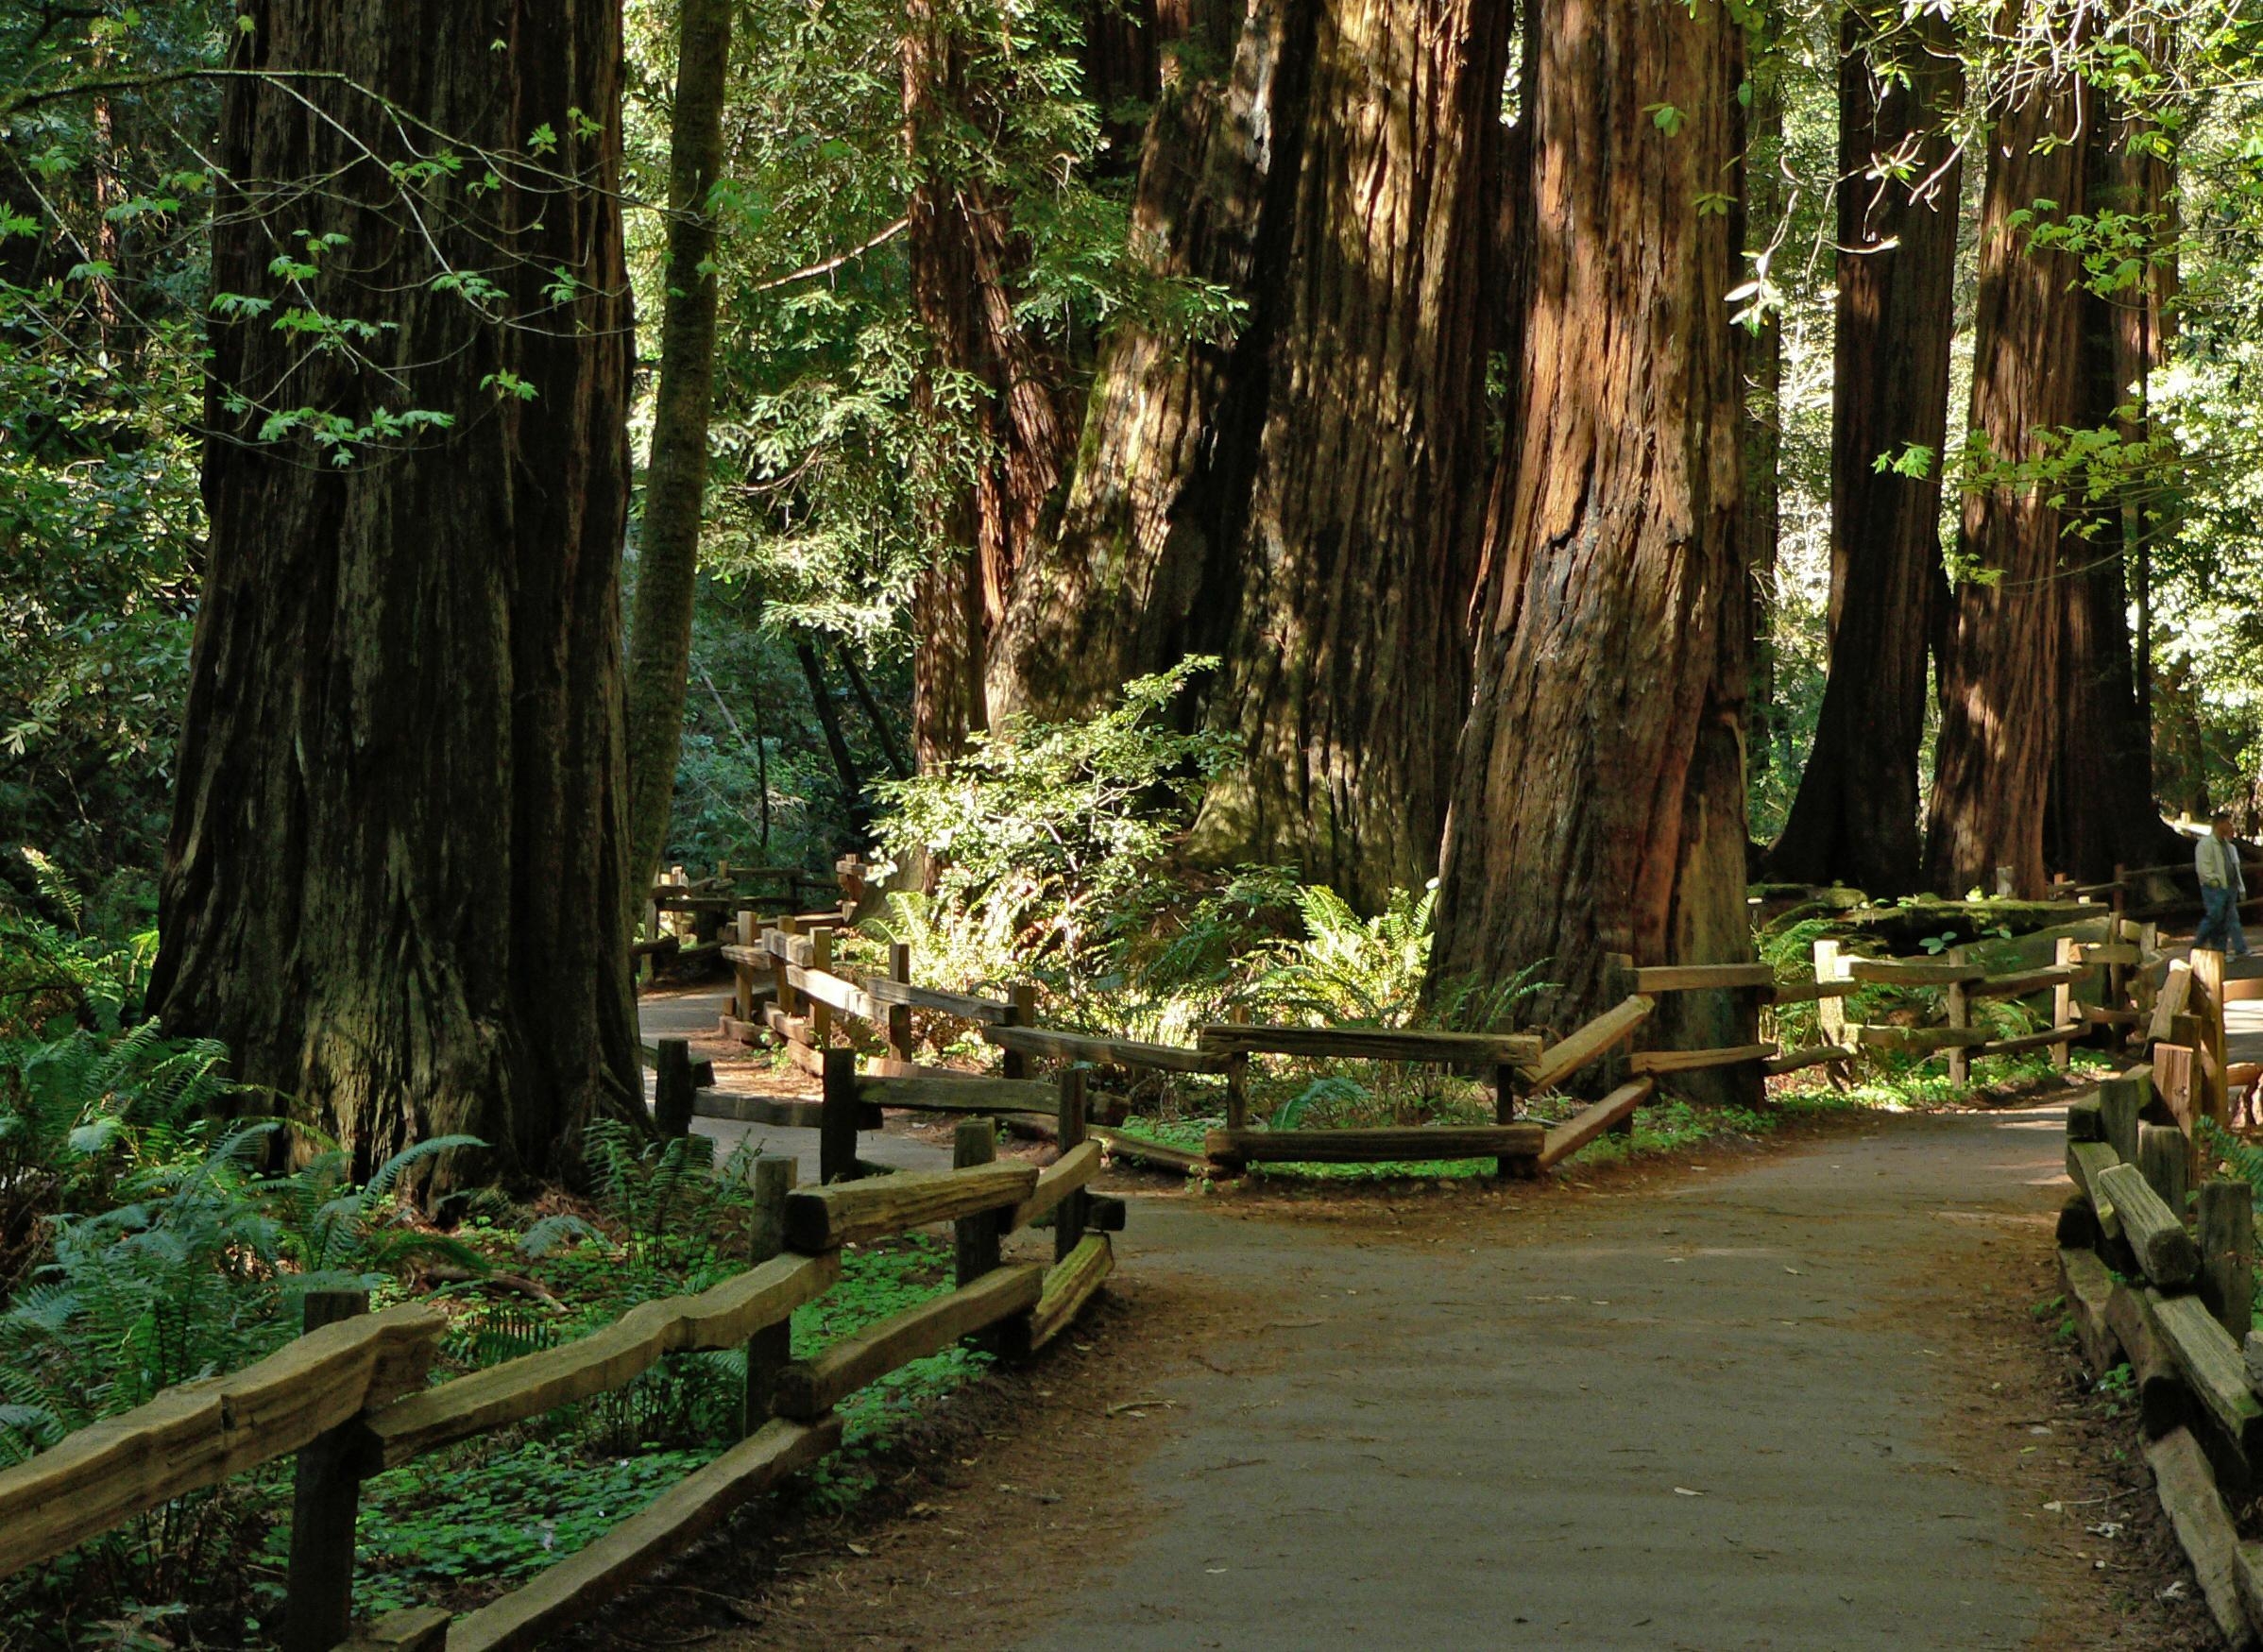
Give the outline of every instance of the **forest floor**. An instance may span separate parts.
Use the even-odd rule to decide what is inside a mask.
[[[2135,1423],[2085,1390],[2060,1327],[2050,1220],[2062,1195],[2063,1096],[2055,1106],[1840,1119],[1787,1136],[1504,1188],[1251,1188],[1205,1197],[1127,1181],[1134,1201],[1108,1305],[1057,1355],[959,1395],[885,1491],[825,1530],[786,1526],[708,1546],[585,1637],[588,1646],[1026,1648],[1547,1647],[1552,1648],[2186,1648],[2215,1644],[2136,1456]]]

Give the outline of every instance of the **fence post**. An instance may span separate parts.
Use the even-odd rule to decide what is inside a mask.
[[[1956,981],[1947,984],[1945,993],[1948,1027],[1952,1030],[1968,1030],[1971,1024],[1969,993],[1965,982]],[[1947,1052],[1948,1076],[1953,1084],[1963,1085],[1969,1081],[1969,1051],[1962,1046],[1951,1046]],[[1951,964],[1962,965],[1966,962],[1965,948],[1950,947],[1945,956]]]
[[[301,1449],[297,1456],[284,1621],[281,1643],[282,1652],[329,1652],[350,1633],[359,1480],[347,1466],[348,1423],[325,1433]],[[368,1293],[358,1288],[308,1291],[302,1303],[302,1334],[368,1312]]]
[[[891,1058],[910,1065],[915,1061],[910,1006],[892,1003],[887,1010],[886,1039]],[[904,943],[893,943],[890,947],[890,979],[901,984],[910,984],[911,978],[910,946]]]
[[[1027,1028],[1034,1024],[1036,988],[1031,982],[1015,982],[1008,988],[1009,1012],[1002,1024]],[[1029,1077],[1029,1058],[1022,1052],[1010,1049],[1003,1052],[1002,1072],[1007,1079],[1022,1080]]]
[[[824,1052],[820,1129],[820,1182],[826,1184],[858,1177],[857,1154],[859,1106],[857,1095],[857,1057],[851,1049],[829,1049]]]
[[[798,996],[789,979],[790,959],[785,956],[774,954],[774,1002],[785,1015],[791,1016],[798,1004]],[[790,939],[801,932],[798,920],[792,913],[780,915],[776,927],[778,932]]]
[[[1638,979],[1633,955],[1622,953],[1606,954],[1603,997],[1607,1006],[1615,1006],[1637,992]],[[1607,1090],[1617,1088],[1628,1076],[1628,1055],[1633,1040],[1612,1047],[1601,1061],[1603,1081]],[[1631,1137],[1634,1131],[1634,1116],[1630,1114],[1609,1126],[1608,1134]]]
[[[2228,1178],[2204,1181],[2196,1192],[2197,1230],[2203,1264],[2199,1288],[2204,1302],[2236,1342],[2243,1342],[2252,1326],[2254,1241],[2252,1191],[2245,1182]]]
[[[998,1213],[986,1210],[956,1220],[953,1225],[957,1286],[964,1287],[1000,1265],[1001,1246]],[[996,1159],[996,1128],[994,1120],[984,1117],[959,1120],[954,1131],[952,1167],[961,1168],[992,1163]]]
[[[2229,1128],[2227,1076],[2225,1070],[2225,1046],[2223,988],[2225,957],[2220,951],[2195,947],[2190,954],[2192,994],[2186,1009],[2197,1024],[2195,1062],[2196,1112],[2223,1128]]]
[[[735,1018],[743,1024],[754,1020],[754,966],[748,963],[734,963],[735,988]],[[741,909],[737,914],[736,942],[741,947],[751,947],[757,944],[758,934],[757,913],[751,910]]]
[[[2140,1122],[2138,1129],[2138,1167],[2143,1177],[2181,1221],[2185,1214],[2186,1197],[2190,1185],[2191,1141],[2179,1127]]]
[[[752,1334],[746,1345],[746,1368],[740,1420],[741,1438],[760,1428],[769,1419],[778,1373],[791,1359],[791,1315]],[[798,1164],[792,1157],[758,1157],[753,1164],[754,1218],[750,1248],[751,1261],[757,1265],[776,1257],[784,1249],[785,1203],[798,1178]]]
[[[812,997],[808,1006],[809,1021],[809,1043],[821,1052],[831,1047],[832,1012],[829,1006]],[[819,928],[811,935],[811,971],[830,973],[832,930]]]
[[[695,1086],[688,1041],[680,1038],[664,1038],[656,1041],[655,1122],[663,1137],[681,1137],[689,1134],[693,1116]]]
[[[2073,1019],[2073,983],[2062,982],[2053,987],[2052,1010],[2053,1029],[2067,1027]],[[2057,939],[2054,950],[2054,962],[2061,967],[2068,966],[2076,961],[2077,945],[2069,936]],[[2069,1064],[2070,1041],[2062,1040],[2050,1046],[2051,1063],[2054,1068],[2065,1070]]]
[[[1822,1043],[1842,1047],[1846,1044],[1846,1012],[1844,998],[1818,996],[1817,1003],[1819,1033]],[[1813,945],[1814,978],[1819,986],[1833,983],[1839,979],[1839,943],[1833,940],[1818,940]]]
[[[2113,872],[2114,886],[2111,896],[2112,909],[2117,922],[2117,931],[2125,919],[2127,907],[2126,868],[2123,863],[2116,862]]]
[[[1086,1139],[1086,1070],[1074,1064],[1064,1067],[1058,1076],[1059,1098],[1057,1126],[1060,1150],[1064,1155]],[[1071,1192],[1055,1210],[1055,1261],[1064,1261],[1085,1232],[1088,1195],[1081,1189]]]
[[[1249,1058],[1247,1051],[1234,1051],[1227,1056],[1225,1062],[1227,1124],[1229,1129],[1240,1130],[1248,1128],[1248,1098],[1247,1087]],[[1248,1006],[1237,1004],[1228,1009],[1229,1023],[1247,1026],[1251,1017]]]

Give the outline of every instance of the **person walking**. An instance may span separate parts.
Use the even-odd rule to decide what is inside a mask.
[[[2238,907],[2244,895],[2243,873],[2228,813],[2219,810],[2213,817],[2209,834],[2199,839],[2195,859],[2204,913],[2194,938],[2194,947],[2221,951],[2234,960],[2251,954],[2239,921]]]

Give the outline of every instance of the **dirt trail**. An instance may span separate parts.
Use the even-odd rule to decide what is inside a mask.
[[[1163,1510],[1131,1549],[1093,1570],[1065,1617],[1021,1643],[1031,1652],[1109,1647],[1987,1648],[2026,1644],[2048,1606],[2030,1549],[2060,1541],[2033,1496],[1957,1467],[1972,1436],[2016,1474],[2022,1439],[2050,1432],[2050,1420],[2014,1416],[1965,1348],[1944,1276],[2030,1280],[2061,1190],[2059,1112],[1883,1120],[1872,1131],[1673,1185],[1455,1222],[1451,1214],[1410,1214],[1399,1234],[1336,1232],[1143,1200],[1126,1237],[1125,1266],[1143,1274],[1183,1269],[1260,1294],[1266,1317],[1161,1390],[1174,1402],[1172,1434],[1136,1477]]]

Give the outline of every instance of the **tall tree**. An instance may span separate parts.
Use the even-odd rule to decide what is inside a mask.
[[[1602,0],[1566,10],[1527,12],[1537,66],[1523,88],[1531,150],[1530,295],[1509,513],[1488,559],[1472,709],[1465,729],[1441,880],[1433,975],[1498,977],[1540,958],[1560,985],[1551,1013],[1566,1022],[1598,1006],[1604,953],[1625,950],[1644,963],[1748,957],[1742,731],[1749,617],[1738,520],[1742,498],[1740,389],[1726,302],[1738,248],[1727,199],[1737,189],[1742,33],[1724,4]],[[1691,1042],[1733,1042],[1734,1012],[1686,994]]]
[[[1843,20],[1839,71],[1838,246],[1832,415],[1829,668],[1813,745],[1787,824],[1766,862],[1772,876],[1798,882],[1842,881],[1884,894],[1914,888],[1920,868],[1918,777],[1932,620],[1946,599],[1939,526],[1954,306],[1961,158],[1946,128],[1963,94],[1963,67],[1944,20],[1930,11],[1917,24],[1879,23],[1854,9]]]
[[[671,137],[668,229],[659,371],[638,547],[626,678],[632,900],[638,903],[665,852],[684,716],[706,481],[717,328],[716,232],[709,197],[723,170],[723,125],[736,0],[681,0],[677,72]]]
[[[1221,654],[1208,715],[1240,737],[1247,761],[1211,787],[1193,832],[1205,859],[1285,860],[1369,908],[1433,870],[1468,677],[1466,623],[1484,482],[1484,384],[1508,12],[1493,0],[1264,0],[1251,7],[1222,86],[1180,105],[1208,117],[1199,147],[1149,147],[1142,207],[1186,237],[1160,256],[1245,297],[1249,318],[1231,349],[1194,349],[1133,331],[1105,362],[1063,533],[1029,579],[996,680],[1009,702],[1047,695],[1081,707],[1191,645]]]
[[[2061,570],[2062,622],[2057,750],[2049,796],[2047,843],[2051,868],[2092,882],[2109,878],[2118,865],[2152,864],[2181,858],[2185,846],[2155,805],[2152,733],[2140,671],[2150,617],[2139,603],[2137,657],[2133,657],[2130,615],[2132,586],[2143,592],[2152,536],[2164,519],[2166,463],[2152,459],[2119,475],[2086,519],[2092,534],[2066,546]],[[2150,122],[2121,112],[2101,94],[2096,95],[2097,128],[2085,132],[2087,200],[2099,220],[2112,213],[2132,239],[2134,275],[2103,291],[2086,289],[2081,297],[2086,425],[2114,431],[2124,444],[2144,445],[2156,434],[2150,409],[2151,373],[2167,359],[2175,280],[2173,170],[2162,156]]]
[[[2035,230],[2086,211],[2087,141],[2098,113],[2082,81],[2044,64],[2010,79],[1994,112],[1980,227],[1970,430],[1997,472],[1965,492],[1958,538],[1962,577],[1947,605],[1937,665],[1941,712],[1926,849],[1927,876],[1942,891],[1996,887],[2000,872],[2018,894],[2038,894],[2045,884],[2044,828],[2049,782],[2056,750],[2061,630],[2058,568],[2066,521],[2050,486],[2024,470],[2047,457],[2052,434],[2081,423],[2088,395],[2081,359],[2080,261],[2059,245],[2036,240]]]
[[[618,0],[516,0],[475,9],[446,0],[247,0],[222,109],[205,490],[211,531],[150,999],[169,1030],[226,1039],[238,1080],[279,1091],[368,1167],[413,1139],[460,1130],[489,1143],[488,1170],[530,1177],[565,1168],[590,1112],[638,1093],[628,968],[619,570],[627,502],[628,302],[618,194],[621,57]],[[461,1158],[436,1169],[442,1183],[472,1172]]]
[[[1743,513],[1744,560],[1752,588],[1752,630],[1746,734],[1747,761],[1758,772],[1771,766],[1776,731],[1777,660],[1774,632],[1781,518],[1781,488],[1783,333],[1779,315],[1762,315],[1754,327],[1737,332],[1745,399]],[[1761,25],[1769,42],[1749,66],[1749,131],[1745,161],[1747,233],[1781,239],[1788,231],[1784,180],[1784,60],[1776,39],[1786,32],[1780,5],[1763,6]]]
[[[950,406],[971,396],[962,451],[933,461],[931,534],[942,549],[914,590],[914,745],[923,767],[959,754],[968,734],[990,725],[985,679],[991,638],[1075,437],[1061,399],[1065,375],[1053,353],[1015,313],[1017,279],[1029,254],[1013,225],[1012,198],[983,156],[1012,119],[1013,90],[978,9],[961,0],[910,0],[901,49],[905,142],[916,180],[907,211],[913,306],[927,335],[929,356],[916,392],[932,426],[948,422]]]

